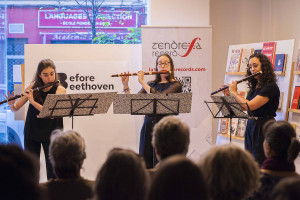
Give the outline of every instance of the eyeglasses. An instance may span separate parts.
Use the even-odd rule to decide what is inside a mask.
[[[164,63],[158,63],[159,68],[160,67],[167,66],[171,63],[170,62],[166,62]]]

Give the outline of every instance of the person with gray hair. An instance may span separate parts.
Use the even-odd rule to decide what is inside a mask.
[[[83,138],[75,131],[67,131],[63,132],[59,130],[56,130],[52,133],[50,146],[49,151],[49,156],[52,166],[53,164],[54,174],[58,177],[55,179],[51,179],[47,182],[40,185],[45,188],[46,193],[48,196],[49,200],[61,200],[65,199],[80,200],[92,197],[92,188],[94,182],[83,178],[80,174],[80,171],[85,158],[86,158],[85,143]]]
[[[166,158],[173,155],[180,154],[185,155],[187,154],[190,141],[190,130],[187,124],[183,122],[179,119],[171,116],[167,116],[158,122],[154,127],[152,135],[152,144],[154,148],[156,156],[159,162]],[[159,167],[159,163],[155,167],[149,170],[151,177],[152,177]]]

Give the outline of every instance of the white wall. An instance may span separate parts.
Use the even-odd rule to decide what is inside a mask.
[[[151,0],[151,11],[150,16],[151,18],[150,25],[155,26],[205,26],[209,25],[209,0],[155,0]]]

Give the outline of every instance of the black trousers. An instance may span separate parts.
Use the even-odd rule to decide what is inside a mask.
[[[26,139],[25,137],[24,142],[25,150],[27,150],[35,155],[39,158],[40,158],[41,145],[43,146],[46,163],[47,177],[48,180],[52,178],[53,179],[57,178],[56,177],[54,174],[53,169],[51,163],[49,159],[49,151],[50,141],[48,142],[39,142],[34,140]]]

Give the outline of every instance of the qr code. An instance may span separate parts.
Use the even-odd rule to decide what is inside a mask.
[[[182,87],[182,92],[185,93],[190,93],[192,91],[191,88],[191,76],[186,76],[184,77],[177,77],[177,80],[181,83]]]

